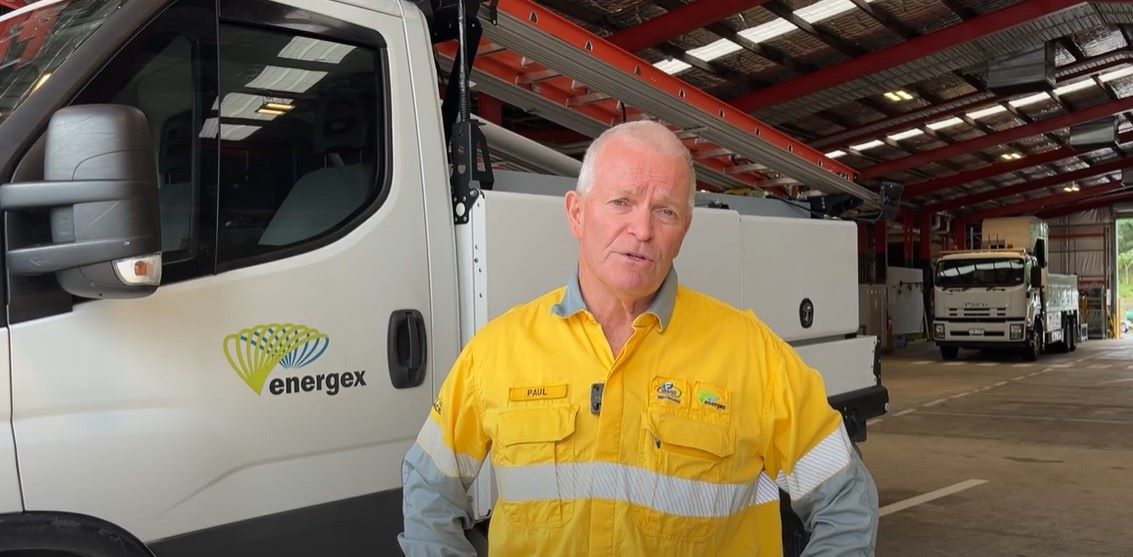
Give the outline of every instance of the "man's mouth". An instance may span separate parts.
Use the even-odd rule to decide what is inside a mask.
[[[622,255],[626,256],[632,260],[640,262],[647,262],[651,261],[651,259],[641,254],[636,253],[632,252],[622,252]]]

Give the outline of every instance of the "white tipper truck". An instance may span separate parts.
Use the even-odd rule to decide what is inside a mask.
[[[0,554],[162,556],[395,555],[401,526],[401,463],[462,344],[493,316],[569,280],[578,250],[565,225],[561,195],[572,179],[519,174],[455,209],[432,43],[444,9],[397,0],[46,0],[0,17],[0,207],[3,211],[3,305],[0,327]],[[823,374],[832,405],[843,412],[853,438],[865,438],[865,420],[886,410],[874,337],[857,335],[857,266],[853,223],[812,218],[808,211],[777,201],[722,197],[699,209],[677,265],[682,282],[757,313]],[[480,519],[489,516],[490,481],[471,493]]]
[[[981,231],[981,249],[946,252],[936,261],[933,334],[944,360],[956,359],[960,348],[991,349],[1005,348],[1018,351],[1028,360],[1036,360],[1049,346],[1065,352],[1075,350],[1079,339],[1078,285],[1076,276],[1050,273],[1048,269],[1049,232],[1047,223],[1035,217],[1008,217],[983,220]]]

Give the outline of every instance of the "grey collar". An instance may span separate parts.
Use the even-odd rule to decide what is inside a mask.
[[[661,331],[666,328],[672,316],[677,291],[678,281],[675,269],[671,267],[667,276],[644,313],[652,313],[658,320]],[[559,317],[566,318],[587,309],[581,293],[577,268],[566,285],[566,289],[560,302],[552,306],[551,312]]]

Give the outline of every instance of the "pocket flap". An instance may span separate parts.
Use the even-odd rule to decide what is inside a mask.
[[[730,426],[705,422],[662,411],[652,411],[647,413],[646,427],[664,444],[695,449],[722,458],[732,455],[735,450],[735,430]]]
[[[507,409],[498,414],[497,441],[503,445],[526,443],[554,442],[563,440],[574,432],[577,406],[555,406],[551,407],[523,408]]]

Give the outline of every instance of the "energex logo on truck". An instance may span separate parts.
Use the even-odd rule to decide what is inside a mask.
[[[337,395],[343,389],[366,386],[364,370],[355,371],[297,374],[268,379],[277,366],[290,370],[299,370],[318,360],[327,350],[330,344],[330,337],[316,329],[298,324],[282,323],[256,325],[225,337],[223,343],[224,354],[230,366],[252,391],[260,395],[266,382],[270,395],[276,395],[322,391],[331,396]]]

